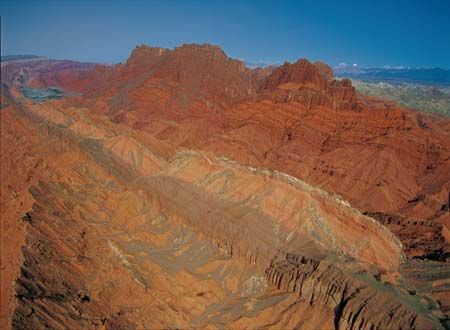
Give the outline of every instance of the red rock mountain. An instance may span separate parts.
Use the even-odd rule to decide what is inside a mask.
[[[335,80],[328,65],[303,59],[274,68],[249,70],[241,61],[230,59],[219,47],[208,45],[183,45],[172,50],[143,46],[136,47],[125,64],[33,74],[26,83],[34,87],[58,86],[77,95],[36,104],[2,88],[2,241],[10,236],[6,259],[2,256],[2,286],[2,323],[18,328],[306,328],[367,329],[406,328],[441,328],[449,325],[450,121],[408,110],[393,103],[357,95],[349,80]]]
[[[93,110],[108,114],[114,120],[145,131],[174,145],[211,151],[248,164],[278,169],[340,194],[364,212],[380,212],[415,219],[423,219],[435,229],[425,228],[418,230],[420,238],[408,244],[417,248],[407,249],[414,255],[433,254],[433,248],[427,247],[431,233],[439,242],[436,250],[444,249],[448,254],[448,246],[439,238],[443,229],[441,219],[449,188],[450,152],[448,121],[403,109],[394,104],[357,96],[349,80],[331,80],[331,69],[322,63],[313,64],[303,59],[292,64],[287,63],[262,75],[246,68],[242,62],[228,58],[219,47],[207,45],[184,45],[173,50],[140,46],[135,48],[125,65],[102,69],[111,71],[111,77],[97,69],[89,73],[95,83],[80,102],[85,105],[96,105]]]

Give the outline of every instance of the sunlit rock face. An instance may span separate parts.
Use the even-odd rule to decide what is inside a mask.
[[[21,85],[30,88],[61,88],[65,96],[56,100],[26,99],[18,87],[2,83],[1,144],[2,280],[2,328],[109,328],[331,328],[340,329],[443,328],[448,326],[450,269],[448,263],[449,245],[450,125],[448,120],[420,115],[387,102],[357,96],[349,80],[334,80],[328,65],[301,60],[265,70],[246,68],[243,62],[231,59],[218,47],[209,45],[183,45],[172,50],[143,46],[136,47],[125,64],[114,66],[77,67],[31,74]]]

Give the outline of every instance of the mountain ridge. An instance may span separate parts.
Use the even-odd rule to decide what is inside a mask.
[[[2,323],[18,328],[62,327],[153,328],[299,327],[322,328],[446,328],[449,318],[448,284],[449,260],[450,121],[411,111],[388,101],[357,95],[350,79],[334,80],[330,66],[302,59],[270,69],[248,69],[242,61],[230,59],[218,46],[188,44],[170,50],[142,45],[134,48],[125,64],[58,67],[52,65],[17,76],[27,64],[22,63],[2,79],[2,167],[2,239],[10,238],[2,280],[7,289],[2,292]],[[57,86],[67,92],[61,99],[36,102],[23,96],[17,86],[45,88]]]

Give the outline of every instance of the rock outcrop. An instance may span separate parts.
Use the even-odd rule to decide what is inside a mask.
[[[1,188],[2,242],[8,239],[7,253],[2,253],[2,326],[18,328],[318,328],[440,328],[448,326],[448,197],[450,165],[449,125],[445,120],[418,114],[390,103],[357,97],[349,80],[334,80],[327,65],[304,60],[263,71],[247,69],[241,61],[230,59],[219,47],[208,45],[184,45],[172,50],[138,46],[125,64],[45,73],[45,78],[34,74],[26,79],[29,83],[44,87],[50,82],[83,94],[41,103],[28,101],[12,89],[8,99],[0,113],[2,129]]]
[[[333,79],[334,76],[333,69],[325,63],[320,61],[315,61],[314,64],[323,78],[328,81]]]
[[[434,324],[423,315],[418,315],[415,311],[404,306],[394,294],[387,293],[393,288],[377,289],[358,279],[357,277],[371,276],[365,273],[359,274],[353,278],[347,275],[334,266],[320,261],[291,254],[287,254],[284,260],[273,261],[266,271],[269,282],[280,290],[287,292],[295,292],[308,303],[318,309],[324,309],[334,313],[334,329],[397,329],[405,327],[412,329],[421,329],[439,327],[439,324]]]
[[[270,91],[273,98],[278,102],[298,102],[309,109],[313,109],[319,107],[324,107],[335,110],[358,110],[356,94],[350,80],[332,80],[333,75],[331,69],[327,66],[320,62],[313,64],[304,58],[294,63],[286,63],[276,69],[262,82],[261,89],[264,92]]]
[[[318,67],[311,63],[305,59],[301,59],[292,64],[287,62],[273,71],[263,82],[261,88],[263,90],[273,90],[277,88],[292,90],[298,90],[305,87],[320,90],[325,88],[327,80],[319,71]]]
[[[445,120],[418,114],[388,102],[357,96],[349,80],[333,80],[328,67],[321,62],[313,64],[305,60],[285,64],[277,68],[249,70],[240,61],[229,59],[220,47],[208,45],[183,45],[172,50],[142,46],[135,48],[126,64],[113,67],[97,67],[90,71],[84,71],[77,84],[78,73],[65,88],[84,85],[84,97],[67,99],[65,106],[82,106],[109,116],[114,121],[150,133],[158,139],[167,141],[176,146],[205,150],[234,159],[246,164],[277,169],[340,194],[361,210],[367,212],[379,212],[436,222],[448,200],[450,161],[449,130]],[[425,252],[417,249],[408,250],[413,257]],[[442,240],[442,233],[432,239]]]

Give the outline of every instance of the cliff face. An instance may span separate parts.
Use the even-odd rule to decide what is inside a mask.
[[[320,74],[324,79],[328,81],[333,79],[334,76],[333,69],[325,63],[320,61],[316,61],[315,63],[314,61],[314,65],[318,70]]]
[[[294,63],[286,63],[274,70],[263,82],[261,88],[264,90],[273,90],[277,88],[294,89],[292,90],[299,89],[303,87],[308,87],[312,89],[323,89],[326,87],[327,79],[321,74],[316,66],[305,59],[301,59]]]
[[[2,142],[2,242],[8,240],[7,252],[2,257],[2,325],[18,328],[236,328],[439,328],[448,325],[448,190],[450,167],[449,126],[444,120],[419,115],[389,103],[357,97],[349,80],[334,80],[326,65],[303,60],[265,71],[248,69],[239,61],[230,59],[219,47],[207,45],[184,45],[173,50],[141,46],[134,49],[126,64],[47,75],[48,81],[58,76],[60,85],[85,94],[42,103],[31,103],[14,92],[8,93],[8,104],[0,111]],[[30,83],[46,84],[37,78]]]
[[[324,263],[318,260],[310,259],[297,255],[287,254],[284,260],[273,261],[266,271],[268,281],[280,290],[287,292],[294,292],[315,308],[325,310],[329,313],[334,312],[333,324],[335,329],[397,329],[405,326],[411,329],[433,328],[433,324],[426,318],[417,314],[404,306],[390,294],[382,290],[377,290],[355,277],[344,275],[339,269],[332,265]],[[367,274],[361,273],[361,278]],[[395,310],[395,316],[391,312]]]
[[[271,98],[278,102],[297,102],[310,110],[319,107],[323,107],[335,110],[355,110],[359,109],[355,91],[351,84],[351,80],[332,80],[333,75],[331,69],[325,64],[320,62],[313,64],[304,58],[294,63],[286,63],[276,69],[262,82],[261,89],[265,93],[269,92]]]
[[[221,111],[236,101],[252,95],[257,87],[258,75],[247,69],[242,61],[232,59],[227,56],[220,47],[209,45],[186,44],[171,50],[142,45],[135,48],[126,63],[111,67],[99,66],[94,70],[87,73],[74,72],[60,79],[60,85],[70,90],[85,92],[86,101],[93,100],[104,102],[111,114],[115,115],[122,111],[133,111],[136,116],[143,118],[153,112],[168,111]],[[42,78],[36,78],[30,83],[34,86],[46,86],[51,79],[47,76],[46,80]],[[153,105],[149,110],[148,103]],[[77,80],[84,81],[78,84]]]

